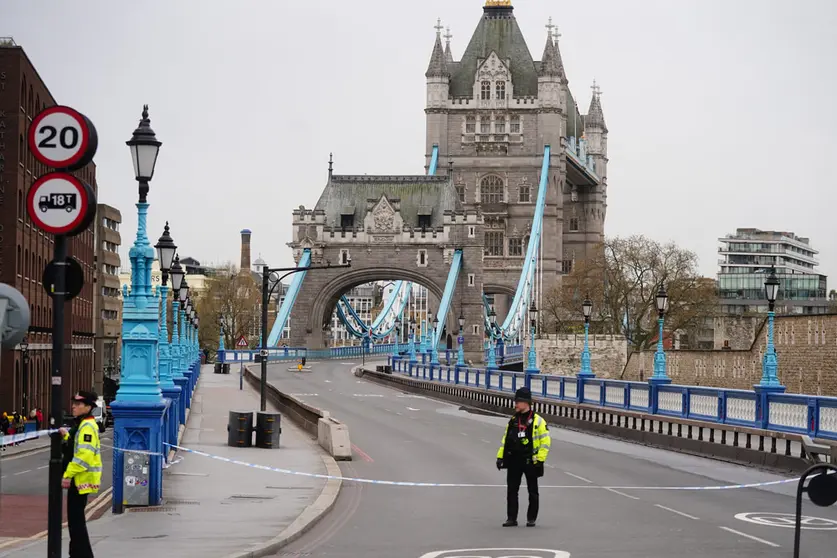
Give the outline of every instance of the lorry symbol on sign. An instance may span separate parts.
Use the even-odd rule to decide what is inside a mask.
[[[39,201],[39,207],[40,211],[45,213],[47,210],[54,209],[63,209],[69,213],[77,209],[77,193],[65,193],[61,194],[55,193],[48,196],[40,196]]]

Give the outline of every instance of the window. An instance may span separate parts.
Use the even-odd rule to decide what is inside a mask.
[[[531,201],[530,197],[531,189],[528,184],[521,184],[519,187],[519,203],[530,203]]]
[[[572,272],[573,265],[573,261],[571,260],[562,260],[562,273],[564,274],[568,274]]]
[[[431,215],[418,215],[418,225],[421,230],[424,231],[431,228]]]
[[[488,81],[481,81],[481,100],[489,100],[491,93],[491,83]]]
[[[349,263],[349,258],[350,258],[348,250],[344,249],[340,251],[340,262],[343,266],[344,265]]]
[[[472,331],[474,335],[479,335],[479,326],[477,325],[473,325],[473,327]]]
[[[466,189],[464,184],[458,184],[455,186],[458,198],[461,203],[465,203],[466,199],[465,197]]]
[[[341,215],[341,229],[353,229],[354,225],[353,221],[354,215]]]
[[[489,231],[485,233],[485,256],[503,256],[504,240],[504,233],[501,231]]]
[[[471,287],[475,286],[475,274],[468,274],[468,286]]]
[[[495,121],[495,133],[500,134],[504,134],[506,129],[505,122],[505,120],[501,118],[501,119]]]
[[[427,251],[424,249],[419,249],[417,255],[416,262],[419,267],[426,267],[428,264]]]
[[[476,129],[476,121],[473,116],[469,116],[466,118],[465,131],[467,134],[471,134],[475,133]]]
[[[522,256],[522,238],[508,238],[508,244],[509,248],[508,253],[509,256],[515,256],[519,257]]]
[[[506,91],[505,90],[505,81],[497,81],[496,84],[496,98],[500,100],[504,100]]]
[[[572,233],[579,230],[579,222],[577,217],[571,217],[569,223],[569,229]]]
[[[494,175],[490,175],[483,178],[481,182],[481,190],[480,194],[481,202],[486,204],[497,203],[502,203],[504,200],[504,185],[503,180],[498,176]]]
[[[471,238],[475,238],[475,226],[469,226],[468,231],[468,237]]]
[[[485,134],[489,134],[490,132],[490,119],[487,117],[482,117],[480,120],[480,133]]]
[[[512,116],[510,122],[510,133],[515,134],[519,134],[521,130],[520,120],[520,116]]]

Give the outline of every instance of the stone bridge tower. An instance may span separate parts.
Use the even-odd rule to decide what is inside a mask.
[[[549,144],[552,148],[537,291],[541,299],[577,261],[593,255],[592,250],[603,240],[606,197],[607,132],[597,87],[587,116],[582,116],[570,91],[558,44],[559,35],[550,19],[541,61],[534,60],[518,25],[510,0],[489,0],[460,60],[452,56],[449,31],[444,37],[448,42],[443,48],[440,22],[427,71],[426,146],[428,162],[433,145],[439,145],[441,162],[453,161],[452,181],[459,201],[467,209],[476,209],[484,218],[484,291],[497,299],[498,319],[504,317],[520,276],[537,197],[544,146]]]
[[[313,264],[351,262],[351,269],[315,270],[308,272],[291,314],[291,345],[313,348],[326,346],[326,330],[339,297],[355,286],[372,281],[405,280],[424,285],[437,300],[442,298],[454,250],[463,250],[463,263],[446,322],[448,331],[456,331],[460,313],[467,319],[464,334],[466,359],[481,363],[483,359],[482,253],[483,221],[476,208],[464,209],[448,176],[410,176],[334,175],[330,163],[328,181],[314,209],[299,208],[293,212],[293,242],[289,243],[298,262],[304,249],[311,250]]]

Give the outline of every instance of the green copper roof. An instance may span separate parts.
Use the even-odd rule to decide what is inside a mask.
[[[472,96],[475,77],[479,63],[487,58],[493,50],[503,62],[509,60],[515,96],[538,96],[538,72],[522,33],[510,8],[499,9],[486,7],[483,15],[451,79],[450,94],[455,97]]]

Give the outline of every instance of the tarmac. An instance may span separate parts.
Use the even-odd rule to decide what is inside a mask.
[[[237,466],[190,453],[179,452],[170,466],[164,472],[163,487],[164,501],[162,506],[130,509],[121,515],[108,514],[87,524],[96,556],[118,556],[125,558],[169,555],[181,558],[246,558],[272,554],[307,531],[334,505],[341,486],[341,481],[289,475]],[[258,410],[259,394],[246,384],[240,390],[238,374],[215,375],[211,366],[205,366],[197,386],[181,446],[246,462],[275,467],[339,476],[337,464],[304,432],[288,421],[281,421],[280,449],[239,448],[227,446],[228,411]],[[0,558],[40,558],[47,553],[44,538],[9,549],[0,549]],[[64,552],[67,556],[68,534],[65,528],[63,535]]]

